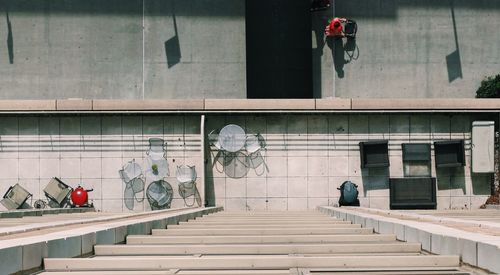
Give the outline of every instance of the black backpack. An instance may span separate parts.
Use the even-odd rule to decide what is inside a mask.
[[[358,197],[359,192],[358,192],[357,188],[358,186],[350,181],[345,181],[338,189],[341,193],[339,201],[339,206],[360,206],[360,203]]]

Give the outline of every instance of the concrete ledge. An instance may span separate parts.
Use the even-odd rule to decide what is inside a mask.
[[[315,99],[205,99],[205,110],[315,110]]]
[[[437,98],[415,99],[380,99],[352,98],[352,110],[463,110],[489,110],[487,109],[495,110],[500,109],[500,99],[477,99],[471,98],[459,99]]]
[[[0,100],[0,111],[11,112],[43,112],[86,111],[90,112],[109,111],[182,111],[204,112],[261,111],[265,112],[294,111],[314,112],[337,111],[399,111],[404,112],[419,111],[497,111],[500,107],[500,99],[451,98],[431,98],[411,99],[389,98],[327,98],[323,99],[173,99],[149,100],[131,99],[127,100],[111,99],[103,99],[83,100],[73,99],[51,100]]]
[[[63,111],[67,110],[71,111],[78,110],[87,111],[91,111],[92,109],[93,102],[92,100],[72,99],[68,99],[64,100],[56,100],[56,109],[59,110]]]
[[[93,110],[98,111],[109,111],[118,110],[122,111],[133,110],[204,110],[204,99],[181,100],[177,100],[173,99],[171,100],[93,100]]]
[[[403,220],[395,218],[391,218],[370,213],[361,212],[351,209],[325,206],[323,207],[317,207],[319,211],[336,217],[354,222],[355,220],[359,223],[369,225],[377,224],[379,226],[372,226],[377,233],[390,234],[395,234],[398,240],[409,242],[420,242],[423,249],[436,254],[450,254],[459,255],[462,261],[473,266],[476,266],[496,273],[500,273],[500,262],[496,260],[500,257],[500,237],[475,233],[467,232],[453,228],[422,221]]]
[[[0,100],[0,110],[7,111],[56,111],[56,100]]]
[[[94,112],[105,111],[180,111],[209,112],[256,111],[270,112],[289,111],[321,112],[330,111],[389,111],[393,112],[430,111],[451,111],[455,112],[478,111],[495,111],[500,109],[500,99],[477,99],[473,98],[457,99],[440,98],[418,99],[400,99],[388,98],[384,99],[378,98],[373,99],[361,98],[329,98],[325,99],[181,99],[137,100],[131,99],[125,100],[111,99],[77,100],[70,99],[60,100],[0,100],[0,112],[49,112],[82,111]]]
[[[4,211],[0,211],[0,218],[18,218],[26,216],[39,216],[52,214],[71,213],[95,212],[95,208],[51,208],[49,209],[28,209],[18,210]]]
[[[348,98],[333,98],[331,99],[316,99],[316,104],[315,109],[318,110],[348,110],[352,108],[352,100]]]
[[[44,258],[76,257],[86,255],[93,252],[94,245],[99,244],[112,244],[123,243],[129,234],[150,234],[152,229],[157,228],[163,228],[168,224],[176,224],[180,221],[184,221],[212,213],[221,211],[223,207],[210,207],[208,208],[180,209],[174,209],[155,211],[146,213],[125,215],[120,220],[102,221],[96,224],[85,224],[76,229],[64,229],[54,232],[42,233],[32,236],[8,239],[0,241],[0,259],[4,260],[7,259],[8,265],[0,265],[0,274],[9,274],[29,270],[33,270],[40,267]]]

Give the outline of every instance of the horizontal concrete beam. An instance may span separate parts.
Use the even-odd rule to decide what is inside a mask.
[[[479,109],[488,110],[496,110],[500,109],[500,99],[472,99],[467,98],[461,99],[437,98],[415,99],[407,98],[409,99],[379,99],[357,98],[352,98],[352,110],[428,110],[481,110]]]
[[[93,100],[93,111],[116,111],[139,110],[204,110],[204,99],[181,100],[177,100],[174,99],[170,100]]]
[[[0,111],[56,111],[56,100],[0,100]]]
[[[225,255],[236,254],[331,254],[364,253],[416,253],[420,252],[421,245],[417,243],[394,243],[364,244],[355,244],[357,245],[347,244],[250,244],[231,245],[227,244],[201,245],[107,245],[99,245],[95,246],[95,255],[99,256],[122,255],[170,255],[193,254],[223,254]]]
[[[348,110],[352,108],[352,99],[348,98],[333,98],[331,99],[316,99],[316,106],[315,106],[317,110]]]
[[[251,235],[229,236],[148,236],[128,236],[126,242],[128,244],[218,244],[222,243],[231,244],[237,244],[266,243],[270,244],[277,243],[348,243],[371,242],[383,242],[396,241],[396,235],[392,234],[368,234],[364,235],[358,234],[340,234],[338,235],[277,235],[259,236]]]
[[[74,112],[79,111],[90,112],[118,112],[122,111],[141,112],[195,112],[199,113],[220,112],[341,112],[355,112],[362,111],[373,112],[386,111],[397,112],[426,111],[432,112],[439,111],[447,112],[490,111],[494,112],[500,110],[500,99],[477,99],[473,98],[455,99],[444,98],[418,99],[399,99],[334,98],[330,99],[191,99],[187,100],[181,99],[157,100],[109,99],[70,99],[48,100],[0,100],[0,112],[21,112],[25,113],[48,112]]]
[[[70,99],[69,99],[65,100],[56,100],[56,109],[62,111],[89,111],[93,110],[93,101],[91,100]]]
[[[174,268],[185,269],[203,270],[208,269],[274,269],[297,268],[370,268],[399,267],[405,270],[413,270],[420,267],[444,267],[457,268],[459,265],[459,256],[436,256],[432,255],[424,256],[399,256],[395,255],[390,257],[382,256],[371,256],[358,255],[354,256],[312,256],[308,257],[298,256],[243,256],[236,259],[230,257],[224,256],[190,257],[164,257],[160,256],[146,257],[105,257],[69,259],[44,259],[46,271],[51,271],[118,270],[166,270]]]
[[[205,110],[273,110],[315,110],[315,99],[288,99],[284,100],[270,99],[205,99]]]
[[[190,229],[153,229],[152,235],[157,236],[186,236],[190,235],[197,236],[206,236],[229,235],[305,235],[337,234],[373,234],[373,228],[309,228],[305,227],[303,228],[291,228],[283,229],[285,228],[275,229]]]

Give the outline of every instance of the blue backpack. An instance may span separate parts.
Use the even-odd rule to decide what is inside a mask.
[[[339,206],[360,206],[360,203],[358,197],[359,192],[358,192],[357,188],[358,186],[350,181],[345,181],[338,189],[341,193],[339,201]]]

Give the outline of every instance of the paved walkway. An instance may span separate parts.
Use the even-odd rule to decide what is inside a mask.
[[[75,275],[86,274],[231,274],[313,274],[471,274],[460,269],[459,257],[454,255],[431,255],[422,251],[420,243],[397,241],[395,234],[374,234],[373,228],[362,228],[360,224],[356,224],[316,212],[221,212],[176,225],[170,225],[165,229],[153,229],[151,235],[129,235],[124,245],[94,245],[95,256],[90,258],[48,258],[44,260],[46,270],[43,274],[55,275],[70,272]]]

